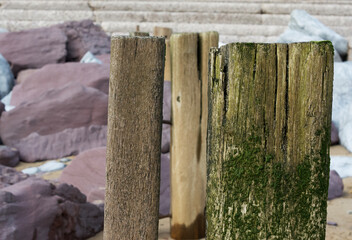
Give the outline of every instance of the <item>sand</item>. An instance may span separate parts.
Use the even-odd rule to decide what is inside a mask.
[[[347,240],[352,239],[352,177],[348,177],[343,179],[344,185],[344,193],[342,197],[328,201],[328,214],[327,218],[329,222],[337,223],[337,226],[327,225],[326,234],[326,240]],[[159,220],[159,239],[172,239],[169,234],[170,230],[170,218],[164,218]],[[352,158],[352,153],[349,152],[343,147],[339,145],[330,148],[330,155],[351,156]],[[45,179],[56,180],[58,179],[62,171],[55,171],[57,172],[45,173],[40,176]],[[28,167],[39,166],[45,162],[37,162],[35,163],[20,163],[16,168],[17,170],[21,170]],[[88,240],[103,240],[103,233],[101,232],[94,236]]]

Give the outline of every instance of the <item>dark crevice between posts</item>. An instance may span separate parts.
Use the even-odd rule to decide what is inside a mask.
[[[197,148],[196,154],[197,158],[197,162],[199,163],[201,159],[201,152],[202,146],[201,148],[202,140],[202,132],[201,128],[202,124],[202,115],[203,109],[202,111],[203,105],[203,100],[202,102],[203,93],[202,89],[203,85],[202,80],[202,74],[201,70],[202,60],[202,48],[199,34],[197,34],[197,65],[198,79],[200,86],[200,100],[199,98],[200,106],[199,125],[198,133]]]
[[[198,239],[203,237],[205,236],[200,236],[199,233],[204,233],[205,231],[205,223],[204,225],[205,219],[205,214],[198,214],[194,222],[187,226],[184,225],[186,224],[175,224],[171,226],[171,232],[176,236],[181,237],[176,239]]]
[[[283,158],[285,162],[284,164],[287,164],[287,150],[288,136],[287,138],[288,130],[288,120],[287,122],[289,111],[289,51],[290,45],[287,44],[286,61],[286,65],[285,84],[285,101],[284,105],[285,107],[285,116],[286,120],[283,129],[283,136],[282,134],[283,139],[282,150],[283,154]]]

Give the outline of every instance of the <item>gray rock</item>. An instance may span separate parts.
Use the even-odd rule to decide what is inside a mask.
[[[0,99],[6,96],[12,89],[14,85],[14,77],[11,70],[10,66],[6,59],[0,54]]]
[[[166,154],[162,154],[161,157],[161,165],[160,186],[160,196],[159,211],[159,215],[162,217],[171,215],[170,214],[170,201],[171,203],[170,196],[171,198],[170,191],[170,154],[168,153]]]
[[[300,31],[312,36],[317,36],[325,40],[329,40],[333,43],[334,47],[337,51],[342,57],[346,56],[348,51],[348,41],[338,34],[326,26],[303,10],[295,10],[291,12],[291,17],[289,23],[289,29]]]
[[[330,173],[329,183],[328,196],[328,200],[332,200],[332,199],[340,197],[343,195],[343,191],[344,187],[343,182],[341,178],[338,173],[334,170],[331,170]]]
[[[56,186],[49,182],[38,178],[30,178],[0,189],[0,239],[39,239],[43,240],[56,239],[87,239],[103,229],[103,211],[99,207],[87,202],[85,196],[77,189],[66,184],[61,184]]]
[[[18,165],[20,159],[19,158],[19,153],[17,149],[8,147],[9,146],[2,146],[4,145],[0,146],[0,164],[10,167],[14,167]]]
[[[64,62],[66,57],[66,44],[67,38],[63,30],[57,27],[51,27],[47,28],[40,28],[17,32],[4,33],[0,34],[0,52],[10,64],[13,73],[16,77],[19,71],[30,68],[39,68],[47,64],[54,63]]]

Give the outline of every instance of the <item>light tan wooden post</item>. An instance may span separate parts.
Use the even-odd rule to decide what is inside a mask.
[[[203,34],[191,33],[173,34],[170,41],[171,45],[172,81],[172,123],[171,146],[171,212],[172,216],[171,227],[171,237],[178,239],[197,239],[205,236],[205,218],[204,214],[205,202],[206,176],[205,141],[206,135],[203,131],[202,125],[206,120],[207,114],[203,120],[203,107],[208,104],[201,101],[207,97],[203,92],[202,87],[207,87],[206,80],[209,48],[218,45],[218,33],[201,33]],[[204,78],[205,84],[201,83]]]
[[[108,125],[107,160],[107,181],[105,203],[104,240],[129,239],[157,239],[158,235],[160,167],[160,156],[162,112],[164,61],[165,49],[164,38],[148,37],[126,37],[112,36],[111,45],[111,64],[109,94]]]
[[[325,239],[327,197],[329,182],[329,153],[331,118],[333,72],[333,47],[330,41],[292,44],[268,44],[236,43],[212,50],[210,77],[209,81],[210,93],[207,159],[208,176],[207,191],[207,239],[321,239]]]
[[[172,34],[172,29],[170,28],[159,27],[155,27],[154,30],[154,36],[162,36],[166,38],[165,40],[166,48],[165,61],[165,65],[164,80],[167,81],[171,81],[171,68],[170,49],[170,38]]]

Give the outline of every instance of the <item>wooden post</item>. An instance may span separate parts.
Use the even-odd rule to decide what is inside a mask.
[[[202,108],[207,104],[201,101],[206,96],[201,89],[208,84],[202,84],[202,78],[206,75],[209,49],[212,46],[218,46],[218,33],[211,32],[202,34],[192,33],[173,34],[171,37],[172,87],[172,122],[171,147],[171,212],[172,216],[171,225],[171,236],[176,239],[195,239],[205,237],[205,218],[204,214],[205,202],[206,175],[205,141],[206,134],[202,134],[202,125],[204,121]]]
[[[230,44],[218,49],[212,49],[210,58],[211,68],[209,83],[210,89],[207,164],[208,181],[207,186],[207,239],[325,239],[327,196],[329,180],[329,152],[333,72],[333,48],[331,42],[312,42],[289,44],[260,44],[240,43]]]
[[[138,32],[130,32],[129,35],[130,37],[134,37],[138,36],[145,37],[149,36],[149,33],[147,32],[140,32],[136,31]]]
[[[130,37],[112,36],[111,45],[111,62],[109,96],[108,124],[107,159],[107,180],[105,201],[104,240],[121,239],[157,239],[158,235],[159,200],[160,168],[160,155],[162,116],[163,83],[164,61],[165,49],[164,38],[148,37]]]
[[[170,49],[170,38],[172,33],[172,29],[171,28],[157,27],[156,27],[155,26],[153,35],[156,36],[162,36],[166,38],[165,41],[166,46],[165,63],[164,80],[167,81],[171,81],[171,68]]]

